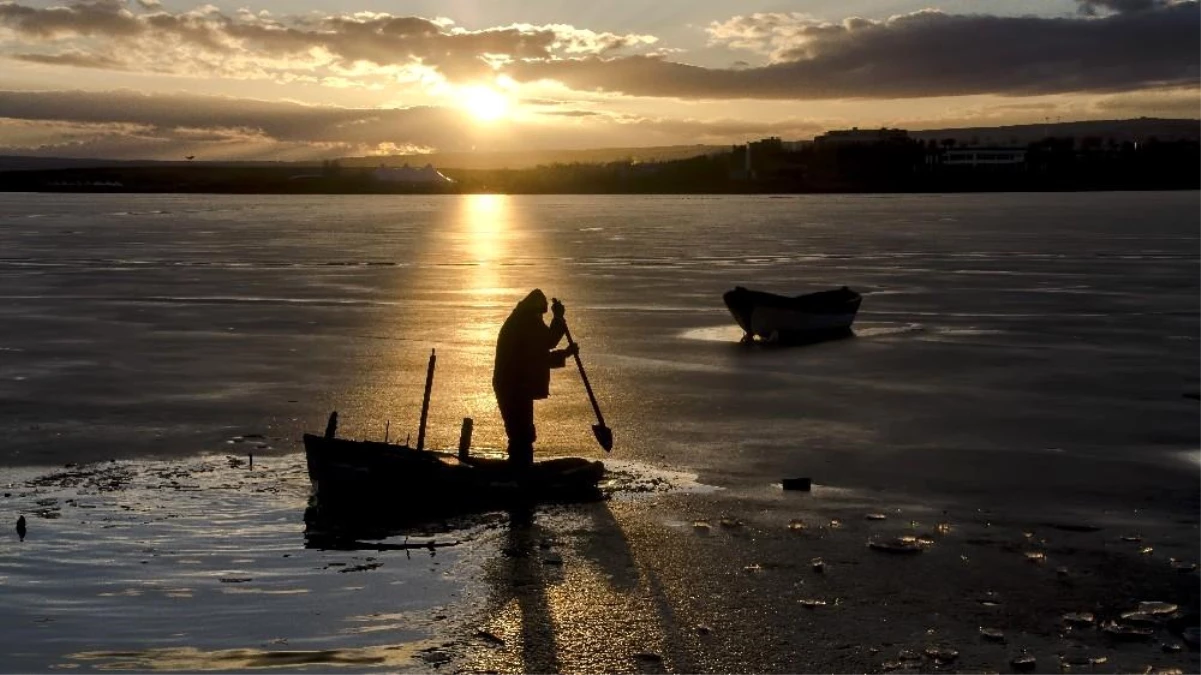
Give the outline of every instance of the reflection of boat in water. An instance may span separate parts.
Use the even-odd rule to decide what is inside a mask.
[[[395,511],[440,513],[504,507],[516,504],[553,501],[587,501],[601,498],[598,484],[606,471],[602,462],[573,457],[544,460],[524,469],[512,467],[505,459],[471,456],[461,457],[451,453],[419,450],[403,445],[369,441],[358,441],[305,434],[303,438],[309,474],[317,503],[323,507],[368,506]]]
[[[739,286],[723,294],[723,300],[738,323],[746,333],[746,340],[756,337],[767,341],[787,343],[806,342],[850,335],[850,331],[862,299],[859,293],[846,287],[797,296],[786,296],[751,290]]]

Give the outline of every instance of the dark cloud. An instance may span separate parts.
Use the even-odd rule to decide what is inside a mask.
[[[579,118],[605,116],[605,113],[591,110],[571,109],[565,109],[561,110],[552,110],[540,111],[539,114],[546,115],[564,117],[577,117]]]
[[[787,15],[759,15],[765,25],[754,28],[756,16],[738,18],[736,29],[723,34],[729,23],[710,29],[717,41],[760,44],[775,51],[776,61],[766,66],[733,70],[705,68],[647,56],[520,62],[505,71],[518,81],[555,80],[577,90],[603,90],[631,95],[696,99],[776,99],[895,98],[981,94],[1029,95],[1076,92],[1108,92],[1197,83],[1200,74],[1201,35],[1197,2],[1178,2],[1142,12],[1128,12],[1095,19],[951,15],[929,10],[881,21],[854,19],[838,24],[826,24]]]
[[[126,70],[126,63],[120,60],[106,56],[76,51],[68,51],[54,54],[26,53],[12,54],[10,58],[21,61],[51,65],[60,65],[84,68],[93,68],[111,70]]]

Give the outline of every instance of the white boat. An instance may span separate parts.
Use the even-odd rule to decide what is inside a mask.
[[[739,286],[723,294],[723,299],[735,319],[745,332],[744,340],[760,339],[765,341],[787,343],[816,341],[849,334],[862,299],[859,293],[847,287],[796,296],[787,296],[752,290]]]

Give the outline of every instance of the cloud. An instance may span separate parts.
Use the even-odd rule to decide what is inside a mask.
[[[1201,36],[1197,1],[1157,5],[1149,11],[1120,13],[1100,18],[1057,18],[950,15],[930,9],[879,21],[854,19],[832,24],[793,14],[756,14],[710,25],[712,42],[769,55],[770,63],[757,67],[733,69],[707,68],[649,56],[599,57],[529,61],[510,65],[505,72],[518,81],[554,80],[576,90],[602,90],[630,95],[690,99],[773,99],[898,98],[979,94],[1030,95],[1075,92],[1110,92],[1197,83],[1200,73]]]
[[[1182,88],[1143,92],[1123,93],[1102,97],[1093,103],[1093,108],[1097,114],[1107,117],[1152,116],[1191,119],[1201,117],[1201,92],[1196,88]]]
[[[1161,8],[1170,4],[1169,0],[1077,0],[1079,12],[1092,17],[1101,12],[1115,12],[1120,13],[1148,11],[1154,9]]]
[[[177,158],[191,153],[209,159],[302,159],[410,152],[417,149],[442,151],[547,149],[744,142],[746,138],[766,136],[809,137],[825,128],[817,121],[796,119],[762,122],[727,119],[678,119],[566,108],[529,119],[481,129],[458,110],[435,107],[383,109],[324,106],[185,94],[144,94],[127,91],[0,91],[0,153],[122,158]]]
[[[130,64],[145,64],[144,69],[193,75],[210,74],[232,77],[288,79],[302,73],[315,76],[367,70],[395,76],[410,68],[425,67],[450,81],[463,81],[494,75],[497,66],[516,60],[613,53],[652,45],[657,38],[648,35],[600,33],[567,25],[518,24],[475,30],[462,29],[449,20],[366,12],[337,15],[305,15],[277,18],[265,12],[238,11],[230,15],[210,5],[175,13],[163,10],[157,0],[140,0],[139,5],[148,12],[134,13],[122,0],[76,0],[65,6],[41,8],[0,0],[0,28],[7,28],[19,43],[39,45],[66,44],[78,51],[98,45],[110,52],[120,50]]]
[[[812,116],[790,116],[780,119],[703,118],[621,113],[553,99],[543,99],[534,115],[486,126],[474,125],[461,111],[441,107],[353,108],[174,93],[144,94],[127,91],[0,91],[0,154],[155,159],[176,159],[190,154],[207,159],[294,160],[431,151],[509,151],[661,145],[730,144],[767,136],[795,139],[810,138],[829,129],[868,124],[921,129],[1024,123],[1047,116],[1062,116],[1066,119],[1098,119],[1144,115],[1195,117],[1199,93],[1196,86],[1101,96],[1053,96],[1023,99],[992,97],[950,103],[936,115],[916,116],[906,110],[868,102],[835,104]]]
[[[42,9],[26,6],[10,1],[0,2],[0,24],[7,26],[21,35],[39,38],[55,38],[65,36],[97,36],[125,38],[141,34],[145,28],[121,0],[81,0],[65,7],[51,7]]]
[[[11,91],[0,91],[0,117],[22,120],[85,124],[124,124],[152,130],[174,138],[179,129],[252,130],[263,137],[286,142],[345,144],[349,146],[390,142],[409,142],[420,145],[453,145],[456,138],[470,132],[470,123],[455,111],[432,107],[378,109],[304,105],[296,103],[182,94],[143,94],[130,91],[91,92],[77,91]]]
[[[0,54],[23,61],[62,66],[122,69],[196,76],[303,82],[333,86],[417,86],[429,89],[507,76],[518,82],[552,80],[574,90],[684,99],[885,99],[982,94],[1021,96],[1074,92],[1118,92],[1196,83],[1201,74],[1201,17],[1196,0],[1076,0],[1083,16],[1062,17],[962,15],[926,10],[879,20],[852,18],[832,24],[798,13],[757,13],[712,23],[707,28],[710,44],[758,54],[758,66],[740,60],[727,68],[694,66],[650,35],[600,32],[565,24],[514,24],[467,31],[450,20],[372,12],[326,15],[314,13],[285,17],[245,9],[230,13],[206,5],[187,11],[166,11],[153,0],[141,0],[132,7],[121,0],[77,0],[61,7],[35,7],[12,0],[0,0]]]

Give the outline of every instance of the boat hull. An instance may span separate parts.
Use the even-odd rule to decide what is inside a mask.
[[[602,498],[597,484],[604,476],[604,463],[578,458],[561,458],[538,462],[526,469],[513,468],[503,459],[475,458],[459,461],[454,454],[417,450],[401,445],[323,437],[305,434],[304,441],[308,470],[316,501],[325,507],[358,506],[397,508],[434,512],[449,512],[536,502],[559,501],[587,501]]]
[[[848,335],[861,303],[861,295],[847,287],[816,293],[791,297],[737,287],[723,295],[723,299],[733,317],[749,338],[756,337],[762,340],[780,342],[803,342]]]

